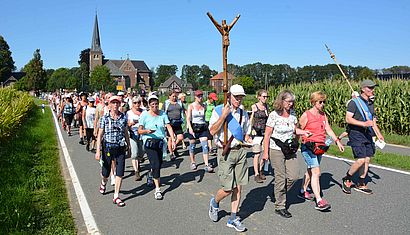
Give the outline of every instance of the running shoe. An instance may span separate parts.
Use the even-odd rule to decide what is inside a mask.
[[[163,198],[163,196],[161,192],[160,188],[156,188],[154,195],[154,198],[157,200],[162,200]]]
[[[353,187],[353,189],[359,192],[361,192],[368,195],[373,194],[373,191],[366,186],[368,185],[358,185],[355,187]]]
[[[218,215],[219,209],[218,207],[214,207],[213,204],[215,200],[213,196],[210,201],[209,208],[209,217],[213,222],[217,222],[218,220]]]
[[[345,179],[347,178],[342,178],[342,188],[343,192],[347,194],[351,194],[351,188],[352,184],[351,180]]]
[[[318,210],[323,211],[328,210],[332,207],[331,206],[325,199],[323,199],[317,203],[316,204],[315,209]]]
[[[229,218],[227,224],[228,227],[233,228],[237,231],[240,232],[242,232],[246,230],[246,227],[240,222],[239,218],[237,218],[233,220],[230,219],[232,218]]]
[[[191,170],[196,170],[197,168],[196,164],[195,163],[191,163]]]
[[[204,170],[206,171],[204,172],[213,173],[214,171],[214,170],[209,164],[208,166],[205,166]]]
[[[306,192],[301,193],[303,192],[299,192],[299,194],[297,196],[302,199],[306,200],[310,200],[309,201],[314,199],[314,196],[309,193],[310,192],[304,191]]]

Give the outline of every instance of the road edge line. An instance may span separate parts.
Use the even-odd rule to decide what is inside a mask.
[[[58,121],[55,114],[50,107],[50,109],[53,115],[54,122],[62,151],[64,156],[71,179],[81,211],[88,233],[97,235],[101,234],[98,228],[88,203],[73,165],[66,145],[59,127]]]
[[[371,164],[369,164],[369,167],[371,167],[385,170],[403,174],[410,175],[410,172],[404,171],[382,166]],[[351,163],[353,163],[356,161],[352,160],[343,158],[331,155],[324,154],[323,156],[329,158],[336,160],[343,161]]]

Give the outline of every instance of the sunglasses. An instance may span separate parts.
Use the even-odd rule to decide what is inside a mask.
[[[138,102],[133,102],[134,104],[138,104],[142,102],[140,101],[136,101]]]
[[[261,96],[264,98],[269,98],[269,96]]]
[[[203,98],[203,95],[199,95],[196,97],[200,98]]]
[[[327,102],[325,101],[318,101],[319,104],[325,104]]]

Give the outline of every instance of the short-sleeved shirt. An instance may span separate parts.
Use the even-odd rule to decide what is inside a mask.
[[[139,125],[144,127],[144,129],[155,130],[157,130],[155,132],[148,134],[144,134],[143,133],[142,138],[145,144],[145,142],[148,138],[163,139],[166,137],[166,124],[170,124],[168,117],[165,113],[164,111],[160,110],[160,112],[158,116],[152,116],[148,111],[144,111],[141,115],[139,121]]]
[[[205,116],[205,121],[208,122],[209,122],[212,115],[212,112],[216,106],[215,107],[215,102],[209,102],[209,101],[208,99],[205,103],[206,107]]]
[[[134,121],[138,122],[132,126],[130,127],[132,128],[130,128],[132,132],[136,135],[138,135],[138,130],[140,115],[142,114],[138,115],[133,112],[133,110],[129,110],[128,112],[127,110],[127,117],[128,121],[132,122],[136,122]]]
[[[243,135],[247,134],[249,135],[251,131],[249,119],[247,112],[243,110],[242,113],[242,121],[240,124],[242,128],[243,134]],[[224,136],[223,125],[217,133],[216,132],[217,138],[217,145],[222,148],[222,144],[224,140]],[[212,115],[209,122],[209,129],[218,121],[219,117],[218,113],[214,109],[212,113]],[[239,122],[240,118],[240,111],[239,107],[236,111],[232,111],[232,114],[235,119]],[[231,144],[231,148],[232,148],[240,144],[239,140],[233,139],[232,143]],[[228,127],[228,134],[227,139],[229,140],[232,135]]]
[[[295,131],[297,122],[297,118],[294,112],[292,111],[289,116],[290,117],[283,117],[279,115],[276,111],[274,111],[270,113],[270,114],[267,121],[266,126],[274,128],[272,132],[271,137],[278,139],[283,142],[284,142],[289,139],[292,138]],[[270,140],[270,148],[273,149],[280,150],[280,147],[277,146],[274,141]]]
[[[126,115],[120,112],[118,118],[115,120],[111,117],[110,113],[107,114],[103,116],[100,120],[100,129],[104,129],[104,138],[105,142],[112,144],[117,144],[121,146],[125,146],[125,134],[124,134],[127,127],[127,120]]]
[[[166,114],[167,114],[169,119],[172,120],[180,120],[182,119],[182,115],[183,109],[178,103],[174,103],[174,104],[169,103],[167,107],[167,110],[165,110]]]
[[[360,145],[363,143],[368,142],[372,142],[372,135],[369,130],[369,128],[348,124],[347,127],[349,136],[349,140],[348,145],[353,146]],[[354,100],[350,100],[348,104],[347,111],[348,112],[353,113],[353,118],[359,121],[363,121],[365,120],[362,115]],[[375,117],[374,104],[370,103],[366,100],[359,96],[362,101],[367,105],[369,110],[373,117],[374,119]]]

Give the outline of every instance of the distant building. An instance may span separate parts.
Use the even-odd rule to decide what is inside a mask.
[[[223,77],[224,75],[222,71],[221,73],[219,73],[210,79],[210,86],[214,89],[217,94],[223,92]],[[232,74],[228,73],[228,80],[229,88],[232,84],[232,82],[235,78]]]
[[[410,78],[410,73],[404,73],[396,74],[390,73],[386,73],[384,74],[378,74],[377,73],[376,78],[380,80],[385,80],[398,79],[409,80]]]
[[[193,86],[189,83],[187,83],[187,81],[181,79],[175,75],[172,76],[162,83],[160,85],[158,88],[158,92],[159,91],[162,93],[166,93],[172,90],[180,90],[183,92],[192,93]]]
[[[131,60],[128,58],[124,60],[116,60],[104,59],[100,41],[98,22],[97,16],[96,14],[90,53],[90,73],[96,66],[103,65],[110,69],[111,76],[116,80],[118,86],[122,86],[122,90],[127,90],[127,88],[131,88],[138,87],[145,90],[153,90],[152,73],[144,61],[138,60]]]
[[[2,87],[9,87],[9,86],[11,87],[19,80],[27,74],[24,72],[12,72],[11,76],[5,81],[2,83]]]

